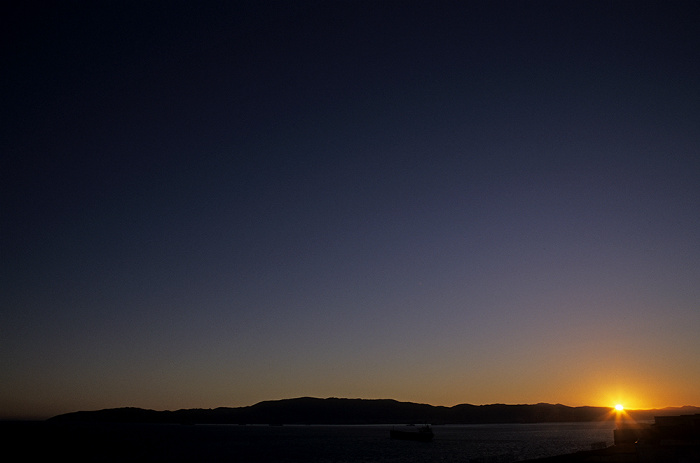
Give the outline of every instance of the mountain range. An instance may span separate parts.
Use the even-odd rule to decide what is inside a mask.
[[[173,411],[160,411],[130,407],[76,412],[59,415],[48,420],[56,422],[109,422],[134,423],[231,424],[383,424],[406,423],[461,424],[572,422],[607,420],[616,418],[616,412],[610,408],[585,406],[577,407],[546,403],[509,405],[505,404],[476,405],[462,404],[449,407],[398,401],[391,399],[363,399],[302,397],[298,398],[259,402],[254,405],[234,408],[222,407],[211,409],[184,409]],[[631,410],[623,412],[627,417],[637,420],[651,420],[656,416],[700,413],[700,407],[686,406],[670,408],[647,410]]]

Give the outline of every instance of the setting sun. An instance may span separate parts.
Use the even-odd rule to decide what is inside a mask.
[[[614,408],[618,411],[622,411],[624,410],[624,406],[621,404],[616,404]]]

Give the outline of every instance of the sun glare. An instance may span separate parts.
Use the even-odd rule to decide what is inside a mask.
[[[624,410],[624,406],[621,404],[616,404],[614,408],[618,411],[622,411]]]

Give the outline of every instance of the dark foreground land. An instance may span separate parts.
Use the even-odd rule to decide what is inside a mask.
[[[700,414],[692,415],[666,416],[656,416],[654,424],[623,423],[614,432],[614,445],[607,448],[539,459],[529,461],[533,463],[579,463],[596,462],[619,463],[635,462],[646,463],[700,463]]]

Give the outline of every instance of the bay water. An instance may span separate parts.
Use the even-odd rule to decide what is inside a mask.
[[[74,461],[116,462],[121,461],[167,462],[314,463],[391,463],[512,462],[589,450],[594,443],[612,445],[615,423],[611,421],[600,422],[478,425],[447,425],[433,426],[435,437],[431,443],[389,439],[390,425],[317,426],[191,425],[65,423],[34,428],[26,427],[22,439],[14,439],[14,445],[24,441],[23,450],[24,457],[68,458]]]

